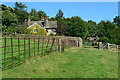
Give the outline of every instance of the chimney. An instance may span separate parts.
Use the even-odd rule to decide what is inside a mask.
[[[41,20],[45,22],[45,25],[47,28],[48,24],[48,16],[43,16],[45,17],[41,17]]]

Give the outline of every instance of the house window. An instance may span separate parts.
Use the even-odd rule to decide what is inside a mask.
[[[34,29],[34,33],[37,33],[38,32],[37,29]]]
[[[54,29],[51,30],[54,32],[56,32],[56,30]]]

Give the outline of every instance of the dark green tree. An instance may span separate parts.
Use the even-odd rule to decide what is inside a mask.
[[[97,36],[98,32],[97,26],[96,22],[95,22],[91,20],[89,20],[87,26],[88,24],[88,32],[89,32],[88,36],[93,37]]]
[[[31,9],[30,16],[30,20],[35,21],[41,20],[40,19],[40,18],[38,14],[37,13],[36,9]]]
[[[63,16],[64,14],[61,9],[59,9],[56,15],[56,19],[63,19],[64,17]]]
[[[120,16],[115,16],[117,17],[113,18],[113,23],[118,24],[116,25],[120,27]]]
[[[88,32],[88,31],[87,27],[86,22],[81,19],[80,17],[76,16],[74,17],[70,18],[72,19],[66,19],[70,21],[67,21],[68,29],[69,30],[65,31],[65,35],[68,36],[81,37],[82,37],[84,40],[86,36],[87,38]]]
[[[16,2],[15,5],[14,10],[15,8],[15,12],[20,11],[22,11],[26,9],[28,7],[26,5],[20,2]]]
[[[41,20],[41,17],[43,17],[47,16],[45,12],[40,10],[40,11],[37,12],[38,15]]]
[[[26,21],[24,20],[28,20],[29,13],[26,11],[27,6],[24,4],[20,2],[16,2],[15,4],[14,11],[16,13],[19,23],[20,24],[24,24],[22,23]]]

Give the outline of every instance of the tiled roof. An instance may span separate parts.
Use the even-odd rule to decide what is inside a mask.
[[[57,21],[48,21],[48,22],[47,26],[43,26],[45,27],[50,28],[57,28]],[[28,22],[28,26],[29,26],[35,23],[39,24],[42,28],[43,27],[42,22],[45,22],[43,21],[30,21]]]

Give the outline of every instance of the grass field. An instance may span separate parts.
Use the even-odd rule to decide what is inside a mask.
[[[118,78],[118,53],[107,51],[99,50],[91,48],[73,48],[69,49],[66,49],[64,53],[58,53],[54,52],[49,55],[42,57],[34,57],[30,59],[25,63],[21,65],[11,69],[4,71],[3,72],[3,78]]]
[[[31,56],[38,55],[38,52],[41,56],[41,53],[47,54],[49,51],[51,47],[51,45],[49,44],[47,45],[46,43],[42,44],[44,43],[40,41],[39,44],[39,49],[38,46],[38,41],[35,41],[35,46],[34,44],[34,40],[30,40],[30,54],[29,51],[29,40],[25,40],[25,45],[26,43],[25,48],[26,49],[24,53],[24,39],[20,39],[19,44],[18,43],[18,39],[14,39],[14,37],[12,43],[13,41],[13,50],[14,62],[15,60],[14,64],[18,65],[20,63],[18,62],[23,63],[25,59],[25,56],[27,58]],[[9,68],[11,68],[12,64],[12,55],[11,51],[12,53],[11,46],[11,38],[7,39],[6,40],[6,46],[10,46],[8,47],[6,47],[6,58],[7,58],[6,61],[6,66]],[[1,59],[4,59],[5,58],[4,55],[4,48],[2,48],[2,52],[3,54],[1,58],[0,56],[0,60]],[[3,38],[2,42],[2,46],[4,46],[5,45],[4,40]],[[4,64],[4,60],[2,62],[2,64]],[[20,47],[17,46],[20,45]],[[19,51],[20,48],[20,53]]]

